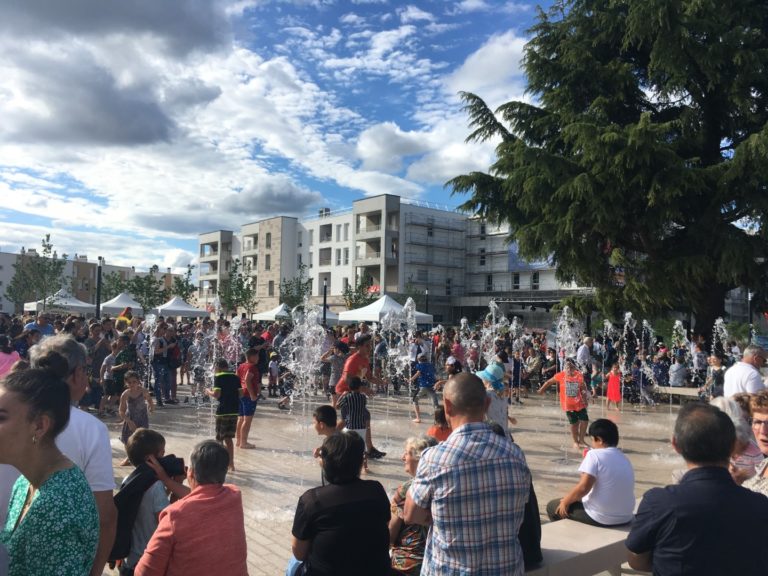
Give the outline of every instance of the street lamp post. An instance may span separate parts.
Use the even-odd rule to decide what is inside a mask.
[[[324,328],[326,325],[326,314],[327,310],[326,306],[327,300],[327,278],[323,278],[323,312],[322,321]]]
[[[97,319],[100,319],[101,307],[102,278],[102,272],[103,258],[100,256],[98,256],[97,272],[96,283],[96,293],[95,314]]]
[[[429,311],[428,307],[429,305],[429,291],[427,287],[425,290],[425,313],[428,313]]]

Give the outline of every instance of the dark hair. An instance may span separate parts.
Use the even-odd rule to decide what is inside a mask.
[[[224,358],[220,358],[217,362],[215,367],[219,370],[229,370],[229,362]]]
[[[619,433],[617,425],[613,421],[604,418],[600,418],[591,423],[588,430],[588,436],[595,438],[600,438],[606,446],[613,447],[618,446],[619,440]]]
[[[679,411],[674,430],[674,439],[677,449],[686,461],[696,464],[720,464],[728,462],[736,439],[735,427],[730,417],[715,407],[698,401],[686,403]]]
[[[130,370],[126,371],[123,378],[126,383],[128,379],[135,379],[141,382],[141,379],[139,373],[133,370]]]
[[[332,484],[343,484],[351,482],[359,478],[364,458],[365,444],[363,440],[356,432],[335,432],[326,438],[321,448],[320,452],[322,459],[322,467],[325,480]]]
[[[322,423],[331,428],[335,428],[337,424],[337,411],[330,405],[321,405],[316,408],[313,413],[313,417],[319,422]]]
[[[359,390],[362,386],[362,380],[358,377],[351,377],[349,378],[348,379],[348,385],[350,390],[353,391]]]
[[[70,372],[69,368],[69,364],[66,357],[55,351],[49,350],[38,357],[37,356],[35,368],[46,370],[56,377],[60,379],[64,380],[68,377]]]
[[[0,337],[0,351],[6,354],[11,354],[13,350],[10,344],[10,339],[3,333]]]
[[[372,340],[372,338],[371,334],[365,333],[367,334],[362,334],[355,339],[355,345],[359,347],[367,343]]]
[[[166,441],[162,434],[154,430],[146,428],[137,428],[127,441],[125,447],[128,458],[134,466],[138,466],[146,461],[147,457],[151,455],[159,458],[160,453],[165,447]]]
[[[259,352],[259,351],[252,347],[247,350],[245,354],[246,358],[250,358],[254,356],[258,356]]]
[[[502,350],[503,351],[499,351],[496,355],[502,363],[507,364],[509,363],[509,357],[506,351]]]
[[[440,405],[435,409],[434,414],[434,420],[435,424],[441,427],[447,427],[448,423],[446,418],[444,406]]]
[[[349,347],[346,343],[339,341],[338,341],[333,344],[336,349],[344,354],[348,354],[349,352]]]
[[[227,471],[229,464],[229,454],[224,446],[213,440],[206,440],[196,445],[190,456],[190,466],[197,484],[223,484],[226,478]]]
[[[31,421],[40,416],[45,414],[52,420],[51,426],[46,435],[47,439],[53,441],[68,424],[70,416],[70,392],[68,387],[57,371],[37,368],[8,373],[0,383],[6,390],[17,395],[22,403],[28,407],[28,419]],[[66,367],[66,362],[62,360]]]

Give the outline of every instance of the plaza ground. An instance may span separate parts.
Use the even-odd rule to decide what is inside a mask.
[[[291,412],[278,411],[274,400],[269,399],[259,404],[250,437],[254,450],[236,450],[235,463],[236,471],[228,475],[228,481],[238,486],[243,492],[248,550],[249,575],[254,576],[277,576],[283,574],[290,552],[290,539],[293,516],[298,499],[305,490],[320,484],[320,470],[310,453],[320,442],[311,425],[314,406],[324,403],[324,396],[311,396],[296,401]],[[541,513],[549,499],[563,496],[577,480],[581,454],[572,449],[564,417],[553,395],[524,399],[524,406],[512,406],[510,414],[517,418],[518,424],[512,428],[515,440],[523,449],[532,472]],[[672,472],[683,468],[683,461],[672,449],[670,439],[677,407],[659,406],[653,409],[637,409],[626,405],[623,412],[607,411],[598,403],[589,407],[590,418],[609,417],[618,424],[621,437],[620,445],[634,465],[636,477],[636,495],[639,499],[649,488],[670,483]],[[406,437],[424,433],[431,424],[428,417],[420,424],[412,424],[406,396],[379,396],[370,399],[369,406],[373,416],[373,435],[375,447],[388,453],[383,459],[372,461],[367,478],[379,480],[389,494],[407,478],[400,459]],[[166,451],[188,459],[193,446],[201,440],[212,438],[214,425],[210,405],[179,404],[156,410],[150,419],[150,426],[163,434],[167,441]],[[119,466],[125,452],[118,439],[120,426],[116,419],[107,420],[112,440],[116,484],[129,474],[132,468]],[[184,398],[188,387],[181,387],[179,397]],[[636,574],[625,565],[625,574]],[[422,412],[430,414],[425,403]],[[200,528],[215,530],[212,526]]]

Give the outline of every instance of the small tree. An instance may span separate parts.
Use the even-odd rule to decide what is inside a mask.
[[[293,308],[298,305],[303,303],[305,298],[311,294],[312,286],[312,281],[306,274],[307,266],[302,264],[299,268],[298,275],[290,280],[283,278],[280,284],[280,302],[286,304],[289,308]]]
[[[145,312],[162,304],[169,298],[168,290],[164,286],[162,280],[155,277],[159,269],[157,265],[153,265],[150,269],[148,274],[144,276],[136,276],[128,282],[128,289],[131,293],[136,301],[140,304]]]
[[[192,273],[196,266],[188,263],[186,273],[181,276],[175,276],[173,279],[173,284],[171,290],[173,294],[178,296],[188,302],[197,290],[197,288],[191,280]]]
[[[357,278],[356,284],[353,288],[350,284],[344,289],[342,297],[348,309],[354,309],[362,307],[372,303],[377,299],[377,296],[369,291],[371,283],[371,279],[370,275],[362,275]]]
[[[15,273],[6,290],[6,296],[18,306],[22,306],[24,302],[42,300],[44,310],[55,304],[55,293],[63,286],[63,275],[66,264],[67,255],[63,254],[59,257],[50,240],[50,234],[46,234],[41,243],[41,253],[22,253],[14,264]]]
[[[122,293],[129,290],[129,281],[125,280],[118,272],[114,271],[103,276],[102,281],[102,288],[101,292],[103,301],[108,301]]]
[[[399,304],[404,305],[408,298],[411,298],[415,303],[417,310],[423,310],[426,302],[426,291],[418,288],[413,282],[410,276],[408,280],[405,284],[404,291],[405,292],[392,296]]]
[[[243,308],[249,316],[254,312],[258,304],[256,285],[253,281],[251,266],[246,262],[242,262],[238,257],[231,261],[229,278],[221,282],[218,294],[223,309],[229,312],[236,312],[239,308]]]

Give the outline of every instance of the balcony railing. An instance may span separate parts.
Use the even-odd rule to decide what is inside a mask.
[[[377,232],[381,230],[381,225],[369,224],[365,226],[359,226],[356,230],[356,234],[360,234],[371,233]]]
[[[381,258],[381,252],[373,252],[361,253],[357,252],[355,258],[357,260],[375,260]]]

